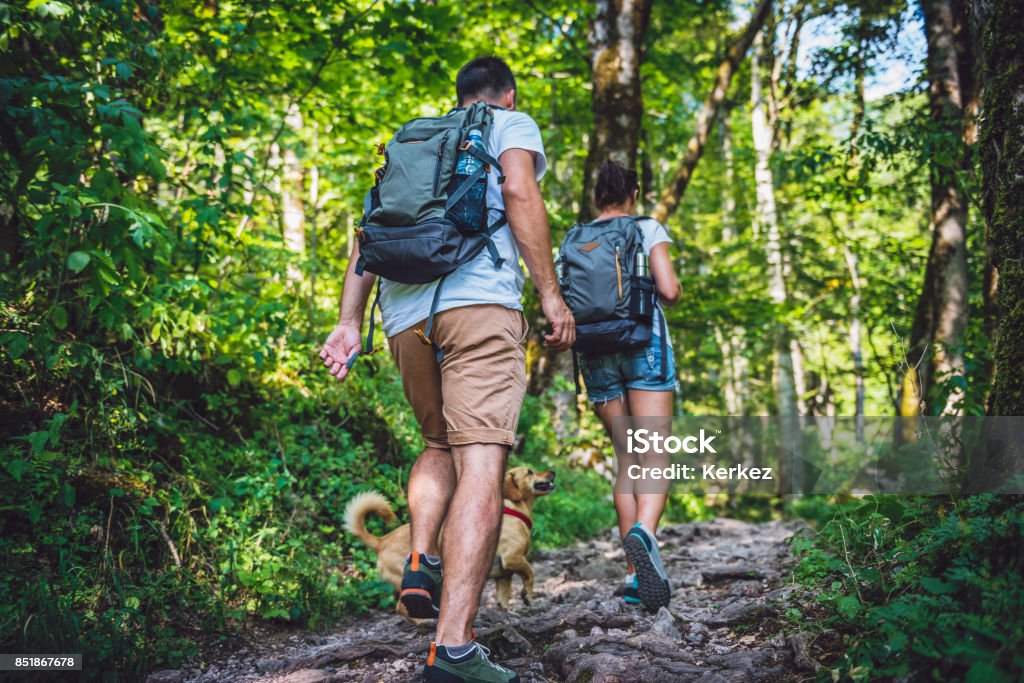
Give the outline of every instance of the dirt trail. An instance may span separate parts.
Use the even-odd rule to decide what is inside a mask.
[[[787,539],[800,527],[799,523],[769,522],[755,525],[722,518],[711,522],[677,525],[661,529],[662,553],[675,589],[670,607],[652,615],[612,594],[621,582],[624,564],[621,546],[610,530],[590,542],[554,551],[535,551],[531,560],[537,574],[536,599],[529,608],[520,601],[516,579],[511,613],[495,610],[493,582],[489,582],[476,626],[479,641],[490,647],[496,660],[518,671],[523,681],[659,682],[664,681],[780,681],[806,678],[814,663],[806,658],[801,638],[788,638],[783,632],[781,616],[796,589],[788,579],[792,560]],[[432,629],[412,626],[390,611],[364,614],[326,635],[288,633],[258,638],[249,646],[202,667],[156,673],[150,681],[298,683],[418,681]]]

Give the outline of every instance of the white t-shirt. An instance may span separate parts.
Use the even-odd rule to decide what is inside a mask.
[[[641,230],[644,249],[649,256],[654,246],[658,244],[665,243],[672,244],[673,241],[669,235],[666,228],[653,218],[647,218],[636,221]]]
[[[463,306],[479,304],[498,304],[514,310],[522,310],[521,298],[525,277],[519,263],[519,253],[509,227],[505,225],[494,234],[492,239],[504,263],[497,271],[487,249],[449,275],[444,282],[436,312]],[[437,283],[413,285],[381,279],[380,304],[384,332],[389,338],[427,318]],[[513,147],[536,153],[536,179],[540,181],[546,170],[546,160],[539,128],[532,118],[525,113],[495,108],[493,124],[487,146],[487,153],[499,160],[502,153]],[[488,174],[487,204],[490,209],[489,222],[497,221],[504,209],[504,201],[497,173]]]
[[[654,246],[663,243],[667,243],[671,245],[673,241],[669,235],[666,228],[657,221],[651,218],[636,221],[641,230],[644,249],[649,256]],[[661,336],[661,312],[660,307],[655,307],[654,315],[652,321],[653,334],[656,338]]]

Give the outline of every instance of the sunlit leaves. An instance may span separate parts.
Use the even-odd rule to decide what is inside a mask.
[[[91,258],[88,253],[81,251],[74,251],[68,255],[67,260],[68,268],[77,273],[84,269],[89,262]]]

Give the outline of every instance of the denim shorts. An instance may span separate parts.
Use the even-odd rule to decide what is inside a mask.
[[[594,403],[603,403],[617,398],[623,395],[627,389],[654,391],[670,391],[678,389],[674,356],[670,343],[666,345],[667,359],[665,376],[662,375],[662,350],[660,336],[654,335],[649,346],[640,350],[599,355],[587,354],[580,354],[580,368],[584,379],[588,399]]]

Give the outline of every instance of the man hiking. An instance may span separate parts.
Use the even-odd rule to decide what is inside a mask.
[[[520,681],[516,673],[490,662],[486,648],[474,642],[472,627],[482,590],[494,558],[502,514],[501,484],[525,392],[525,341],[528,329],[520,301],[525,278],[518,262],[521,255],[540,296],[543,311],[552,328],[544,342],[555,351],[568,350],[575,338],[573,318],[561,297],[553,265],[548,219],[538,184],[547,167],[539,127],[528,115],[516,111],[516,81],[507,63],[495,57],[482,57],[465,64],[456,77],[456,94],[460,108],[486,110],[491,124],[484,157],[498,163],[486,165],[486,224],[492,228],[488,247],[436,283],[406,284],[382,278],[379,295],[384,331],[426,446],[411,469],[407,494],[411,520],[411,546],[403,577],[401,599],[411,617],[437,618],[436,634],[424,668],[424,681]],[[365,306],[376,278],[360,267],[360,243],[354,244],[344,284],[338,324],[325,343],[320,355],[331,374],[343,381],[348,372],[347,365],[359,350]],[[473,142],[469,138],[458,150],[465,153]],[[443,547],[436,542],[443,522]],[[399,155],[392,153],[389,164],[394,165]]]

